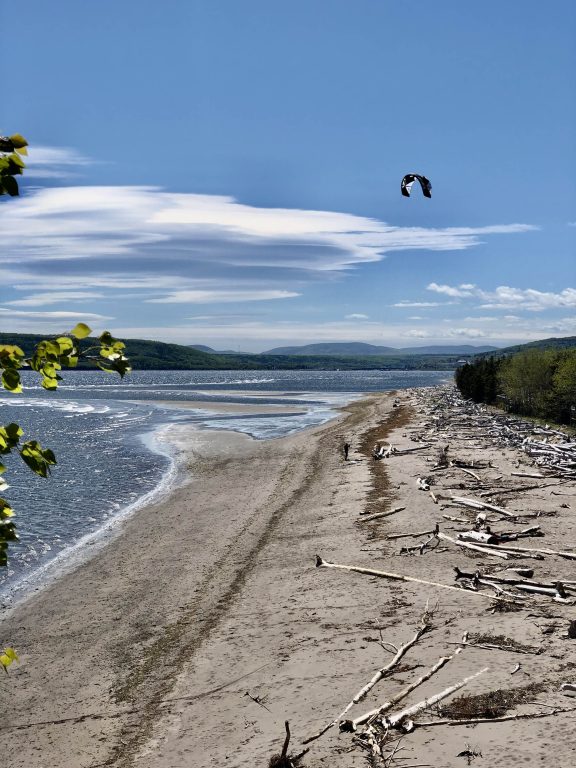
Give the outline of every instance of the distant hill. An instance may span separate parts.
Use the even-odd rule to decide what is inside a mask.
[[[263,355],[322,356],[359,356],[364,357],[369,356],[422,355],[470,355],[494,351],[499,348],[491,346],[453,345],[445,345],[399,348],[380,346],[358,342],[343,342],[341,343],[321,343],[298,346],[282,347],[274,348],[262,353]]]
[[[541,340],[530,342],[524,344],[501,348],[494,352],[494,356],[503,356],[525,351],[531,349],[567,349],[576,347],[576,335],[569,337],[553,337]]]
[[[245,363],[236,364],[228,358],[223,358],[217,355],[210,354],[182,345],[139,339],[121,339],[126,343],[127,353],[134,369],[146,369],[150,370],[177,369],[187,370],[200,369],[237,369],[247,367]],[[36,344],[49,335],[0,333],[0,344],[14,343],[20,346],[27,355],[31,355]],[[80,343],[81,349],[85,349],[95,342],[89,338]],[[85,364],[78,367],[85,369],[92,366]]]
[[[345,355],[337,356],[313,355],[229,354],[215,354],[196,349],[190,346],[138,339],[122,339],[126,345],[126,352],[135,370],[287,370],[455,370],[460,354],[440,355],[401,354],[397,351],[392,355],[365,355],[361,356]],[[0,344],[7,343],[18,344],[28,356],[32,354],[34,346],[47,335],[8,333],[0,333]],[[80,343],[81,349],[85,349],[95,342],[89,338]],[[91,368],[88,364],[79,364],[79,370]]]
[[[575,337],[552,338],[506,348],[478,347],[470,345],[439,346],[399,349],[356,343],[307,345],[293,348],[278,348],[282,350],[297,349],[295,354],[269,352],[260,354],[208,352],[209,347],[197,348],[190,346],[138,339],[123,339],[127,347],[127,353],[135,370],[353,370],[455,370],[461,357],[481,357],[490,354],[501,356],[533,348],[552,348],[559,349],[576,347]],[[48,336],[32,334],[0,333],[0,344],[15,343],[22,347],[27,355],[31,355],[35,344]],[[333,349],[346,349],[346,353],[327,354],[327,347]],[[90,346],[94,341],[90,338],[81,341],[81,349]],[[351,354],[351,350],[363,349],[363,354]],[[387,353],[374,354],[374,350],[392,350]],[[309,351],[320,348],[319,352],[313,353]],[[84,369],[91,367],[85,364]]]
[[[252,354],[245,352],[241,352],[237,350],[215,350],[209,346],[198,344],[194,344],[186,346],[196,350],[211,354],[224,355],[236,355],[240,354],[243,355]]]

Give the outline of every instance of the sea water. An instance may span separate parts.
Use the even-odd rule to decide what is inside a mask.
[[[9,544],[9,567],[0,569],[0,596],[5,602],[15,591],[37,579],[51,561],[65,562],[67,555],[82,548],[121,517],[150,502],[177,480],[178,472],[170,442],[171,433],[186,428],[242,431],[256,439],[275,439],[334,418],[335,409],[368,392],[436,385],[451,380],[451,372],[407,371],[135,371],[123,380],[102,372],[66,372],[57,392],[45,392],[32,372],[24,372],[25,392],[17,396],[0,390],[0,425],[16,421],[24,430],[23,440],[35,439],[55,452],[58,462],[47,480],[33,474],[14,453],[3,458],[8,468],[4,477],[10,486],[3,494],[17,512],[16,520],[20,541]],[[256,413],[238,414],[218,410],[220,404],[255,404],[265,407]],[[205,402],[212,410],[177,406],[184,401]],[[278,406],[290,406],[291,413],[282,413]]]

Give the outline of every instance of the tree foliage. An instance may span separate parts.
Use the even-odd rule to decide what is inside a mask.
[[[550,420],[562,424],[570,424],[576,414],[576,349],[550,349],[528,349],[505,358],[483,358],[464,365],[455,372],[456,383],[463,396],[478,402],[501,405],[511,412]]]
[[[8,137],[0,136],[0,195],[8,194],[8,196],[19,196],[19,188],[15,176],[22,175],[25,164],[21,156],[27,155],[27,149],[28,142],[18,133]]]
[[[50,391],[56,389],[61,378],[59,374],[63,367],[75,368],[81,358],[107,372],[118,373],[122,377],[131,370],[130,363],[124,353],[125,345],[105,330],[97,339],[80,350],[79,342],[90,337],[91,329],[85,323],[79,323],[69,332],[52,339],[42,339],[35,344],[31,355],[27,356],[19,345],[12,343],[0,343],[1,387],[16,395],[23,391],[20,369],[27,366],[40,375],[42,388]],[[51,469],[57,462],[52,449],[44,448],[35,438],[22,442],[24,431],[17,423],[10,423],[0,427],[0,493],[10,487],[4,478],[5,471],[4,456],[17,452],[30,470],[42,477],[47,478]],[[27,154],[27,142],[19,133],[8,137],[0,136],[0,195],[19,196],[19,188],[15,176],[21,175],[25,165],[20,156]],[[14,520],[14,510],[5,498],[0,497],[0,566],[7,566],[8,543],[18,539]],[[0,664],[5,671],[18,657],[13,648],[6,648],[0,655]]]
[[[79,351],[79,341],[89,336],[91,329],[83,323],[79,323],[71,332],[52,339],[42,340],[36,346],[32,355],[28,358],[19,346],[7,344],[0,345],[0,363],[2,387],[12,393],[17,394],[23,391],[20,372],[23,367],[29,367],[40,376],[42,387],[49,391],[56,389],[61,378],[59,372],[63,367],[75,368],[80,358],[88,361],[105,371],[118,373],[123,376],[130,371],[130,364],[124,353],[125,343],[114,339],[107,330],[83,351]],[[17,452],[28,467],[39,476],[47,478],[53,466],[57,463],[54,453],[34,439],[23,441],[23,430],[17,423],[11,423],[0,427],[0,457]],[[13,519],[14,511],[6,499],[0,497],[0,566],[7,565],[8,542],[18,540]],[[0,462],[0,493],[9,487],[3,477],[7,466]]]

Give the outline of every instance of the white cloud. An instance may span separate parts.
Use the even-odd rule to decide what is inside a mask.
[[[531,231],[537,227],[515,224],[496,227],[430,229],[392,226],[376,220],[344,213],[293,209],[259,208],[242,204],[229,197],[192,194],[175,194],[148,187],[84,187],[42,189],[27,195],[0,209],[0,223],[4,252],[0,259],[5,264],[50,259],[113,259],[119,256],[137,258],[143,253],[183,261],[242,267],[296,268],[305,272],[338,271],[363,263],[381,260],[386,253],[411,249],[438,250],[461,250],[476,246],[482,234],[506,234]]]
[[[471,328],[452,328],[448,330],[446,335],[451,338],[485,338],[488,334],[484,331],[479,329]]]
[[[429,331],[421,329],[410,329],[401,333],[401,336],[408,338],[426,339],[430,338],[434,338],[434,334]]]
[[[85,300],[102,298],[104,294],[92,292],[49,292],[29,295],[25,299],[21,299],[5,302],[5,304],[13,306],[41,306],[53,304],[57,304],[67,302],[76,302]]]
[[[465,284],[458,286],[443,285],[432,282],[427,286],[427,290],[433,291],[442,294],[457,298],[466,297],[474,295],[475,286],[470,284]]]
[[[369,316],[365,314],[359,313],[353,313],[351,314],[345,315],[345,319],[360,320],[365,320],[369,319]]]
[[[0,307],[1,318],[4,322],[5,317],[12,318],[40,319],[45,320],[75,319],[94,320],[109,320],[114,318],[108,316],[80,311],[76,312],[68,311],[48,311],[44,312],[17,310],[11,309],[4,307]]]
[[[322,342],[347,341],[363,341],[379,345],[399,347],[414,345],[421,339],[433,344],[457,344],[465,340],[498,346],[505,346],[557,335],[570,335],[576,332],[576,318],[566,317],[551,324],[538,322],[535,317],[518,323],[507,323],[503,321],[479,328],[472,323],[462,324],[460,320],[448,322],[441,320],[433,324],[428,323],[425,328],[415,328],[409,323],[392,324],[388,322],[364,321],[360,327],[356,321],[322,322],[299,322],[291,320],[273,323],[263,320],[226,319],[223,315],[217,321],[210,315],[203,320],[196,316],[194,320],[187,323],[168,326],[125,326],[114,324],[113,333],[120,337],[157,339],[186,344],[204,343],[210,346],[237,348],[257,352],[276,346]]]
[[[483,302],[477,305],[482,309],[516,309],[528,311],[540,311],[562,307],[576,307],[576,289],[568,287],[559,292],[544,292],[534,289],[521,289],[508,286],[499,286],[493,291],[483,290],[472,284],[466,284],[458,286],[440,285],[434,282],[427,285],[428,290],[460,298],[477,298]]]
[[[28,148],[29,155],[26,161],[26,169],[25,174],[27,178],[36,178],[67,179],[77,175],[75,169],[95,164],[95,161],[91,160],[72,148],[61,148],[35,145]]]
[[[444,306],[447,304],[451,304],[453,302],[419,302],[401,301],[391,305],[392,307],[401,308],[422,308]]]
[[[235,302],[273,300],[296,297],[301,294],[295,292],[278,290],[259,290],[237,289],[221,290],[223,289],[214,289],[210,290],[189,290],[175,291],[162,298],[147,299],[145,303],[188,303],[192,304],[213,303],[224,303]]]

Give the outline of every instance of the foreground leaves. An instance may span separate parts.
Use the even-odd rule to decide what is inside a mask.
[[[19,657],[13,648],[6,648],[0,655],[0,663],[3,667],[5,672],[7,672],[9,667],[14,661],[18,661]]]
[[[131,370],[130,363],[124,352],[126,344],[114,338],[107,330],[81,351],[79,342],[88,338],[92,332],[90,326],[79,322],[71,331],[57,337],[40,341],[36,346],[32,355],[28,358],[19,346],[11,344],[0,345],[0,366],[2,387],[15,395],[23,391],[20,372],[22,368],[28,367],[39,374],[43,388],[49,391],[55,390],[62,379],[59,372],[64,368],[75,368],[80,360],[87,361],[107,372],[117,373],[122,377]],[[46,479],[57,462],[52,450],[44,447],[36,440],[32,439],[22,442],[23,430],[17,423],[11,423],[0,427],[0,457],[16,451],[32,472]],[[7,500],[0,497],[0,566],[6,566],[9,542],[18,540],[15,524],[12,519],[14,512]],[[0,493],[10,487],[3,475],[6,469],[5,463],[0,463]],[[0,147],[6,146],[6,137],[0,137]]]

